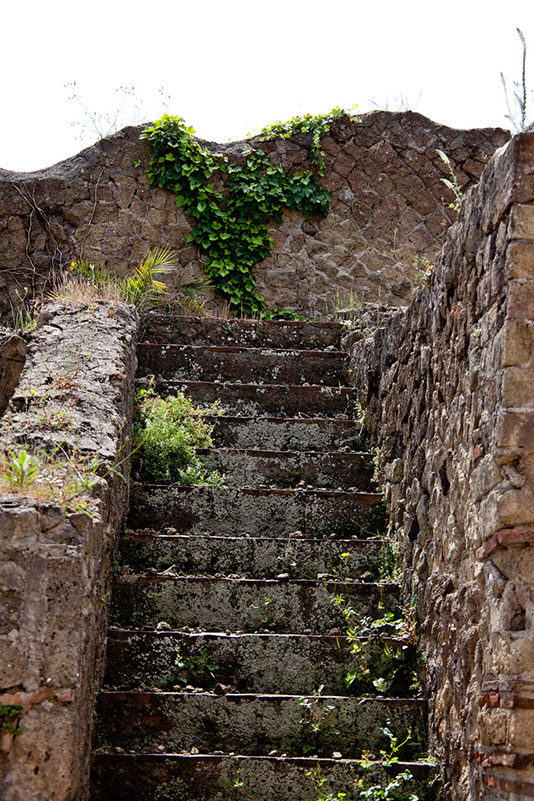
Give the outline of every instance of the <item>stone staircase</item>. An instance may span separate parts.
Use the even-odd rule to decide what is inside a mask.
[[[399,587],[380,578],[383,543],[375,528],[382,497],[372,487],[372,455],[360,452],[362,429],[347,415],[352,393],[347,384],[347,356],[340,349],[341,326],[337,324],[209,320],[153,316],[147,323],[138,352],[140,383],[152,374],[162,395],[181,390],[202,405],[218,399],[227,413],[214,419],[216,448],[200,451],[207,467],[225,472],[224,487],[183,487],[167,483],[133,486],[128,526],[122,540],[120,559],[126,565],[113,581],[106,684],[98,699],[96,745],[92,782],[93,797],[101,801],[235,801],[260,801],[285,797],[300,801],[360,799],[359,779],[366,787],[386,783],[408,766],[415,778],[408,787],[424,799],[430,766],[414,760],[423,754],[426,723],[425,700],[347,695],[345,678],[351,663],[351,646],[339,598],[369,618],[378,617],[385,606],[398,604]],[[382,730],[386,724],[404,746],[399,763],[386,767],[374,758],[389,744]]]

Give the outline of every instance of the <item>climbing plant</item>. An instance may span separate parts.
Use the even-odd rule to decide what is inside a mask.
[[[349,111],[339,107],[332,108],[327,114],[319,115],[310,115],[296,116],[285,122],[278,121],[268,125],[261,129],[260,133],[262,141],[278,138],[288,139],[298,134],[307,133],[311,134],[312,139],[311,160],[317,167],[319,175],[324,174],[325,166],[324,154],[321,144],[322,138],[327,135],[334,120],[344,114],[350,115],[357,106],[353,106]]]
[[[243,164],[234,164],[224,155],[212,153],[193,138],[194,131],[182,118],[164,115],[160,120],[145,128],[141,136],[153,147],[148,176],[152,184],[176,194],[176,202],[196,222],[186,241],[194,242],[206,257],[206,274],[217,293],[229,301],[231,310],[243,314],[266,315],[265,300],[255,293],[254,266],[269,256],[273,242],[268,233],[268,224],[272,218],[281,222],[284,207],[301,211],[307,218],[318,213],[324,216],[328,213],[330,195],[318,182],[314,174],[309,171],[288,175],[282,166],[274,166],[261,149],[246,149]],[[326,133],[335,117],[343,112],[336,109],[314,128],[314,154],[320,146],[320,137]],[[273,125],[271,134],[265,129],[266,136],[278,136]],[[305,129],[293,126],[293,131]]]

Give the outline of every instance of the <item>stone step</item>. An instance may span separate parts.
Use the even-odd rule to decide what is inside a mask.
[[[282,632],[327,634],[332,633],[345,634],[346,624],[340,606],[334,603],[333,596],[342,596],[361,616],[379,616],[379,601],[395,604],[398,594],[398,586],[391,583],[378,584],[358,582],[298,580],[236,579],[213,577],[178,577],[170,575],[120,575],[114,579],[111,601],[110,622],[122,628],[154,627],[163,620],[174,629],[190,628],[205,631]]]
[[[334,578],[356,580],[366,573],[366,577],[376,581],[386,575],[392,564],[391,548],[387,542],[379,538],[339,540],[331,539],[307,539],[297,536],[289,538],[224,537],[193,535],[157,534],[150,530],[136,532],[127,531],[120,540],[120,561],[136,572],[144,572],[150,567],[162,572],[174,566],[176,574],[238,576],[254,578],[275,578],[282,573],[287,573],[293,578],[317,579],[318,574],[327,574]]]
[[[167,753],[196,748],[201,754],[216,751],[254,755],[267,755],[273,750],[293,756],[331,756],[335,751],[346,757],[358,758],[364,749],[376,754],[389,743],[381,729],[388,724],[401,742],[410,737],[413,743],[398,754],[399,758],[416,758],[423,753],[426,712],[426,702],[418,699],[356,698],[339,696],[313,696],[236,694],[218,695],[212,693],[104,691],[98,697],[96,737],[98,747],[112,746],[143,752],[156,750],[162,746]]]
[[[265,485],[272,487],[295,487],[301,482],[311,488],[349,489],[369,492],[375,489],[373,478],[375,470],[373,454],[353,452],[349,453],[326,453],[286,451],[266,451],[255,449],[245,449],[215,448],[196,451],[207,470],[211,471],[216,470],[225,476],[224,483],[230,486]]]
[[[420,801],[436,801],[439,787],[431,785],[432,776],[438,778],[436,768],[432,765],[420,762],[398,762],[386,767],[379,762],[368,763],[363,767],[361,761],[344,759],[268,756],[238,756],[183,754],[119,754],[96,751],[93,761],[92,788],[94,801],[175,801],[232,801],[242,799],[257,801],[288,799],[295,801],[317,801],[318,797],[338,799],[338,793],[345,792],[344,801],[362,801],[358,783],[361,779],[364,787],[385,786],[398,774],[409,771],[414,778],[404,785],[407,799],[412,794]]]
[[[213,433],[214,442],[217,447],[240,448],[257,448],[266,450],[287,451],[328,452],[335,451],[357,451],[364,448],[365,441],[365,433],[362,426],[349,419],[308,418],[304,417],[287,418],[279,417],[263,417],[259,419],[251,417],[238,417],[225,414],[221,417],[211,416],[205,418],[214,426]]]
[[[239,384],[228,382],[190,381],[171,381],[157,380],[152,383],[155,391],[163,396],[171,395],[182,392],[201,408],[206,408],[216,402],[230,415],[240,415],[257,418],[274,416],[292,418],[299,415],[308,415],[314,418],[323,416],[331,418],[338,414],[350,415],[355,396],[354,390],[350,387],[333,387],[319,386]],[[141,378],[136,380],[137,388],[147,388],[150,380]]]
[[[283,489],[185,486],[159,483],[155,484],[134,484],[130,496],[129,526],[134,529],[174,527],[176,533],[211,532],[220,536],[286,536],[298,530],[307,538],[322,534],[344,537],[359,536],[377,536],[383,497],[380,493],[369,493],[328,490]]]
[[[147,343],[138,345],[138,376],[154,375],[171,380],[210,381],[216,380],[246,383],[336,386],[347,383],[348,354],[338,351],[305,351],[264,348],[247,348],[220,346],[204,346],[170,344],[164,345]]]
[[[178,317],[174,315],[150,313],[143,318],[139,341],[159,344],[222,345],[245,347],[287,348],[320,350],[329,347],[339,348],[343,327],[341,323],[294,321],[267,321],[247,319],[236,319],[226,320],[214,318],[201,318],[189,316]]]
[[[359,657],[354,656],[351,641],[344,635],[331,636],[288,634],[227,634],[218,632],[195,634],[172,631],[144,631],[111,629],[108,636],[106,685],[116,689],[135,688],[144,685],[143,689],[182,690],[186,685],[213,691],[217,684],[223,684],[230,692],[255,693],[311,694],[322,684],[324,693],[339,695],[347,693],[346,673],[379,664],[385,647],[378,639],[367,642],[362,637],[361,644],[366,644]],[[351,692],[377,693],[370,679],[351,686]],[[385,638],[388,648],[403,648],[403,641]]]

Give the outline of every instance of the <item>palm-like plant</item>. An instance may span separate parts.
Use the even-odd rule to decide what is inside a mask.
[[[160,248],[150,251],[146,258],[135,270],[133,275],[119,280],[119,288],[121,299],[134,305],[138,308],[145,308],[151,305],[158,297],[167,293],[167,287],[163,282],[156,280],[155,276],[163,274],[176,266],[176,256],[169,248]]]
[[[178,275],[178,288],[172,294],[164,282],[158,280],[157,276],[167,273],[178,266],[176,256],[170,248],[158,248],[150,251],[144,261],[136,267],[132,275],[122,278],[115,276],[104,267],[86,260],[72,261],[67,273],[63,275],[52,297],[60,300],[67,299],[76,300],[94,300],[100,298],[123,301],[134,305],[139,309],[145,310],[161,303],[173,306],[177,300],[181,306],[181,294],[189,307],[209,288],[209,284],[204,278],[185,282]]]

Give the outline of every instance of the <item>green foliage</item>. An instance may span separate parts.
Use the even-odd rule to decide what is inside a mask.
[[[18,718],[20,717],[22,710],[22,706],[19,704],[0,704],[0,732],[6,732],[15,736],[22,734],[22,730],[18,727]]]
[[[194,128],[187,127],[183,118],[164,115],[160,120],[145,128],[141,137],[147,140],[153,151],[148,176],[152,184],[176,194],[176,202],[196,222],[188,237],[206,256],[206,274],[217,293],[228,301],[232,312],[264,316],[266,309],[264,299],[256,295],[253,268],[270,254],[272,241],[268,233],[268,224],[272,218],[281,222],[284,208],[298,209],[308,217],[318,213],[326,215],[329,205],[329,193],[321,187],[311,171],[287,175],[281,166],[273,166],[263,150],[251,149],[244,151],[244,164],[233,164],[223,155],[213,154],[193,138]]]
[[[358,780],[358,788],[360,791],[360,798],[366,801],[419,801],[419,796],[412,793],[406,796],[406,790],[405,786],[408,782],[413,781],[413,775],[408,769],[391,779],[385,786],[379,785],[373,785],[367,788],[364,787],[365,779]]]
[[[218,487],[222,482],[222,478],[218,472],[207,473],[196,453],[197,448],[212,447],[211,433],[214,428],[203,419],[207,414],[222,414],[217,404],[207,409],[199,409],[182,393],[166,398],[158,397],[151,386],[146,390],[140,390],[137,396],[137,410],[134,422],[134,447],[132,459],[132,473],[136,479],[147,482],[167,480],[178,482],[184,485],[201,484]]]
[[[30,454],[24,449],[3,454],[0,458],[0,491],[6,491],[18,494],[28,494],[40,500],[51,501],[60,505],[67,511],[88,511],[89,501],[88,497],[100,479],[97,473],[102,467],[100,460],[95,456],[90,457],[81,453],[71,446],[68,451],[60,445],[51,451],[40,451]],[[9,422],[9,411],[5,419]]]
[[[427,258],[423,256],[416,256],[414,262],[414,266],[419,270],[418,279],[421,286],[426,286],[430,281],[435,269],[435,265]],[[452,203],[451,206],[458,210]]]
[[[407,697],[419,694],[420,689],[415,670],[416,662],[415,633],[415,603],[391,610],[385,610],[381,604],[382,616],[377,618],[361,615],[342,595],[335,595],[333,601],[340,608],[345,618],[348,638],[351,644],[351,666],[345,678],[346,687],[356,693],[375,693],[392,697],[396,696]]]
[[[327,135],[334,120],[344,114],[350,115],[357,106],[353,106],[349,111],[338,107],[331,109],[327,114],[296,116],[284,123],[277,121],[261,129],[262,141],[278,138],[288,139],[300,134],[311,134],[312,141],[311,160],[317,167],[320,175],[324,174],[325,167],[324,154],[321,145],[322,138]]]
[[[335,710],[335,705],[321,703],[321,694],[324,688],[323,684],[313,693],[313,697],[300,697],[297,701],[302,710],[302,714],[298,721],[307,731],[306,743],[302,747],[303,756],[311,752],[318,752],[321,747],[321,734],[326,728],[330,729],[332,724],[332,714]],[[340,734],[337,730],[333,734]]]
[[[179,682],[185,685],[190,684],[197,686],[205,686],[215,682],[216,678],[215,672],[218,668],[217,664],[213,663],[210,657],[209,652],[205,649],[198,653],[183,655],[179,645],[175,645],[176,654],[175,665],[179,672],[175,678],[177,682]]]
[[[394,776],[385,786],[379,785],[373,785],[365,788],[366,778],[360,778],[355,785],[360,791],[359,797],[365,801],[419,801],[419,796],[412,793],[406,795],[406,784],[413,780],[414,776],[408,769]],[[411,748],[416,744],[411,741],[411,731],[401,743],[398,737],[392,733],[389,722],[381,728],[381,733],[389,744],[389,750],[381,749],[379,762],[385,768],[399,763],[402,751],[406,746]],[[361,766],[365,771],[374,768],[375,761],[364,757],[361,762]]]
[[[3,475],[14,492],[25,492],[32,485],[35,480],[38,466],[36,461],[31,457],[24,448],[17,452],[13,451],[9,452],[3,464]]]

